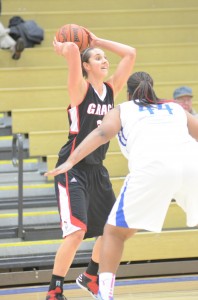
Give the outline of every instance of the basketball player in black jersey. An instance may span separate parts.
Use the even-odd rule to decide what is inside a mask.
[[[63,235],[64,239],[56,254],[51,281],[47,295],[45,300],[59,300],[66,299],[63,293],[63,287],[64,279],[70,267],[76,252],[84,238],[98,237],[93,249],[91,260],[85,273],[81,274],[76,281],[80,287],[90,292],[93,298],[97,299],[98,287],[98,268],[100,247],[102,240],[103,229],[110,211],[115,201],[115,197],[110,180],[108,172],[103,164],[109,144],[107,143],[86,157],[67,173],[56,176],[55,181],[56,194],[59,205],[59,210]],[[92,33],[88,31],[89,37],[89,48],[80,53],[77,45],[71,42],[60,43],[54,40],[54,48],[57,54],[63,56],[67,62],[68,70],[68,91],[70,99],[70,104],[67,110],[70,128],[67,142],[60,150],[56,167],[66,161],[70,154],[88,134],[100,124],[105,114],[114,107],[114,99],[123,87],[132,71],[135,62],[136,54],[136,50],[129,46],[116,42],[99,38]],[[108,74],[109,63],[102,48],[118,55],[120,60],[113,75],[107,81],[103,81]]]

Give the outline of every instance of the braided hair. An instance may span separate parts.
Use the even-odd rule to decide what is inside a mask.
[[[153,88],[153,80],[151,76],[147,73],[145,72],[137,72],[132,75],[129,78],[127,82],[127,89],[129,96],[129,100],[133,100],[137,105],[142,106],[150,106],[154,104],[161,103],[162,103],[160,99],[157,97]]]

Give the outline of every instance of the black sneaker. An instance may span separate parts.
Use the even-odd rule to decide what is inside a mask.
[[[21,57],[21,52],[24,50],[25,46],[23,39],[21,37],[16,41],[15,50],[15,51],[12,57],[12,59],[17,60]]]
[[[92,276],[86,273],[82,273],[84,274],[80,274],[78,278],[76,279],[76,283],[77,283],[79,287],[89,292],[94,299],[98,299],[97,295],[98,293],[99,286],[98,281],[98,276]]]
[[[57,286],[55,290],[52,290],[47,293],[46,300],[67,300],[67,299],[62,293],[60,288],[58,287]]]

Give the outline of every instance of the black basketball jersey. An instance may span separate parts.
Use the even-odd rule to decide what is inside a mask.
[[[84,99],[80,105],[72,108],[69,106],[67,110],[68,114],[68,118],[70,127],[67,143],[62,147],[59,153],[59,157],[61,161],[66,160],[74,149],[80,144],[89,133],[99,126],[104,116],[108,111],[114,107],[114,103],[113,92],[112,88],[109,84],[105,83],[106,89],[106,95],[104,99],[105,100],[101,100],[96,92],[89,82],[87,92]],[[100,147],[83,159],[83,162],[90,164],[97,164],[101,163],[104,158],[109,146],[109,142]]]

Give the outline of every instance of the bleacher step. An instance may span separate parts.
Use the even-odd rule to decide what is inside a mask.
[[[40,160],[41,159],[35,158],[28,158],[23,160],[23,171],[26,172],[33,172],[45,169],[45,163]],[[0,173],[15,173],[18,169],[18,167],[14,166],[12,160],[0,160]]]
[[[40,171],[34,171],[36,172],[29,171],[31,172],[23,172],[23,181],[24,183],[28,183],[32,182],[33,183],[37,182],[44,183],[47,181],[45,177],[42,175],[41,175]],[[18,172],[16,171],[11,173],[10,172],[6,173],[0,173],[0,181],[1,185],[4,184],[11,184],[11,186],[14,182],[14,184],[18,183]]]
[[[184,229],[186,230],[167,230],[159,234],[148,232],[138,232],[135,236],[126,242],[122,258],[122,262],[129,262],[132,260],[137,262],[140,261],[144,262],[175,259],[191,259],[196,258],[197,252],[196,246],[198,241],[197,229],[191,230]],[[36,263],[38,267],[43,267],[53,262],[53,258],[62,240],[30,241],[21,241],[20,239],[12,240],[3,241],[5,240],[0,241],[0,269],[18,267],[22,268],[30,266],[34,267]],[[83,242],[77,252],[80,256],[76,262],[75,258],[74,263],[80,264],[85,258],[84,254],[90,254],[93,246],[94,240],[88,240]]]
[[[56,205],[57,203],[57,201],[55,197],[55,194],[52,193],[51,195],[31,196],[23,196],[23,207],[26,208],[44,207],[47,209]],[[4,199],[0,198],[0,209],[14,209],[18,208],[18,194],[17,197],[8,198]]]
[[[37,67],[22,68],[10,69],[1,69],[0,77],[1,87],[7,89],[11,88],[15,88],[34,87],[36,83],[37,87],[49,86],[49,87],[62,85],[63,87],[65,84],[65,79],[67,75],[67,70],[64,65],[63,66]],[[197,60],[192,59],[187,62],[183,61],[171,62],[160,62],[136,63],[134,67],[134,72],[138,71],[139,69],[143,69],[147,72],[152,74],[156,81],[162,81],[175,80],[176,77],[178,80],[185,81],[188,74],[188,80],[195,80],[195,75],[198,71],[197,70],[198,66]],[[109,74],[112,74],[115,70],[116,66],[115,64],[110,64]],[[24,130],[21,132],[25,132]]]
[[[3,132],[6,134],[8,130],[8,132],[11,131],[11,126],[10,129],[7,128],[6,132],[5,129],[6,128],[0,128],[0,132],[1,130],[4,131],[1,133],[0,138],[0,160],[11,160],[13,156],[12,153],[12,145],[13,137],[12,135],[8,135],[3,135]],[[23,158],[28,158],[29,154],[29,142],[27,138],[23,137]],[[1,173],[1,169],[0,171]],[[2,165],[2,162],[1,163]]]
[[[15,1],[13,0],[6,0],[4,4],[3,3],[3,8],[4,12],[9,12],[13,14],[14,11],[18,15],[22,11],[37,11],[39,7],[39,11],[48,11],[52,12],[58,10],[68,10],[68,5],[70,11],[77,11],[86,9],[91,11],[104,9],[104,3],[105,5],[105,10],[108,10],[124,8],[129,9],[129,8],[138,9],[144,9],[142,10],[153,8],[163,9],[170,8],[186,8],[186,1],[176,0],[173,1],[171,0],[162,1],[146,0],[137,1],[121,0],[96,1],[90,0],[86,0],[86,7],[81,0],[70,1],[68,2],[64,0],[60,0],[57,2],[53,0],[43,0],[42,2],[39,0],[30,1],[20,0]],[[187,0],[188,7],[197,7],[197,0]]]
[[[5,113],[1,113],[0,118],[0,137],[2,136],[6,136],[11,135],[12,129],[11,131],[11,126],[12,120],[11,122],[11,117],[9,116]],[[3,143],[0,143],[0,145],[1,144]],[[1,137],[0,140],[1,141]]]
[[[169,25],[165,26],[153,26],[147,24],[147,26],[128,26],[122,27],[116,26],[109,29],[109,27],[97,27],[99,28],[93,26],[88,29],[92,31],[98,36],[102,36],[103,38],[113,40],[133,46],[140,44],[144,45],[157,43],[160,44],[164,44],[164,41],[169,44],[176,43],[195,43],[198,39],[197,25],[178,25],[178,24],[170,26]],[[56,29],[47,29],[45,32],[45,39],[43,43],[43,47],[50,47],[52,43]],[[189,32],[192,34],[189,36]]]
[[[6,239],[0,241],[0,270],[11,268],[38,267],[48,266],[53,264],[55,253],[60,245],[62,239],[51,240],[37,241],[23,241],[18,238],[14,239]],[[86,263],[89,261],[94,242],[94,239],[90,239],[83,242],[80,246],[77,252],[73,263]]]
[[[94,24],[95,27],[101,27],[101,22],[104,27],[114,28],[118,24],[122,27],[127,25],[131,25],[131,18],[136,26],[148,26],[148,24],[152,24],[155,27],[161,25],[166,26],[175,25],[175,20],[177,20],[177,24],[185,25],[190,24],[197,24],[197,7],[171,8],[160,8],[138,9],[134,9],[131,4],[131,7],[114,9],[108,10],[104,9],[96,10],[97,9],[91,10],[81,9],[73,11],[68,9],[64,9],[58,10],[53,11],[53,19],[49,11],[38,11],[35,15],[35,12],[21,12],[20,16],[26,20],[34,20],[43,28],[53,28],[57,29],[65,24],[65,22],[79,24],[89,29]],[[10,13],[2,14],[3,24],[8,24],[9,20],[12,16]],[[155,13],[155,18],[152,17]]]
[[[40,240],[57,239],[61,238],[60,218],[57,209],[57,207],[53,207],[41,208],[34,207],[33,209],[29,209],[23,208],[23,216],[19,220],[18,208],[12,209],[1,210],[0,219],[0,240],[7,238],[13,238],[17,236],[22,236],[23,240]]]
[[[1,106],[3,110],[10,111],[15,109],[17,110],[26,109],[37,109],[39,108],[44,109],[62,107],[65,113],[63,119],[67,120],[66,119],[66,109],[69,103],[68,100],[68,94],[66,89],[65,84],[63,85],[47,87],[45,86],[41,87],[33,86],[35,87],[12,88],[6,89],[0,88],[0,92],[2,97],[1,102]],[[191,80],[187,79],[183,79],[182,82],[175,77],[174,80],[164,80],[155,82],[155,89],[158,96],[164,98],[171,99],[172,97],[173,90],[179,86],[185,81],[185,84],[192,87],[194,94],[198,94],[198,85],[196,79]],[[118,96],[116,100],[116,104],[123,102],[126,98],[126,89],[124,88]],[[58,124],[53,122],[53,128],[50,127],[50,130],[65,130],[67,125],[62,126],[58,126]],[[46,125],[44,129],[42,123],[40,130],[48,130]],[[13,98],[17,95],[17,102],[13,102]],[[198,105],[195,98],[195,109]],[[32,127],[30,131],[36,131]],[[34,101],[32,101],[32,97],[34,97]],[[58,120],[61,121],[58,116],[57,117]]]
[[[13,136],[11,135],[3,135],[5,136],[0,136],[0,151],[3,151],[1,150],[5,148],[9,149],[12,149],[12,144]],[[24,149],[28,149],[29,144],[28,140],[29,139],[24,137],[23,140],[23,145]]]
[[[57,207],[53,207],[48,209],[44,208],[36,209],[37,208],[31,209],[24,209],[23,212],[23,222],[24,226],[43,225],[53,224],[56,225],[60,223],[60,220],[58,212]],[[16,226],[18,223],[18,210],[16,209],[13,209],[9,210],[1,210],[0,219],[0,228]]]
[[[43,183],[38,182],[38,183],[23,184],[23,193],[24,197],[34,197],[49,196],[54,195],[54,184],[52,183]],[[17,198],[18,194],[18,184],[12,185],[9,184],[5,185],[1,185],[0,188],[0,199],[6,199],[13,198]]]
[[[186,60],[186,55],[189,55],[191,61],[197,61],[198,43],[175,43],[167,44],[169,43],[160,44],[154,43],[156,44],[141,45],[143,44],[133,44],[138,50],[138,54],[136,60],[136,64],[143,63],[158,63],[181,62]],[[23,59],[19,60],[17,65],[17,69],[31,67],[39,66],[44,68],[48,66],[50,61],[50,67],[61,67],[63,64],[62,58],[56,55],[52,47],[38,47],[35,52],[35,48],[28,48],[24,51],[23,55]],[[12,70],[14,66],[10,61],[7,56],[10,54],[5,51],[1,54],[2,59],[1,66],[3,69],[8,68],[12,68]],[[111,65],[117,63],[119,59],[116,55],[110,52],[106,51],[108,60],[109,60]]]

